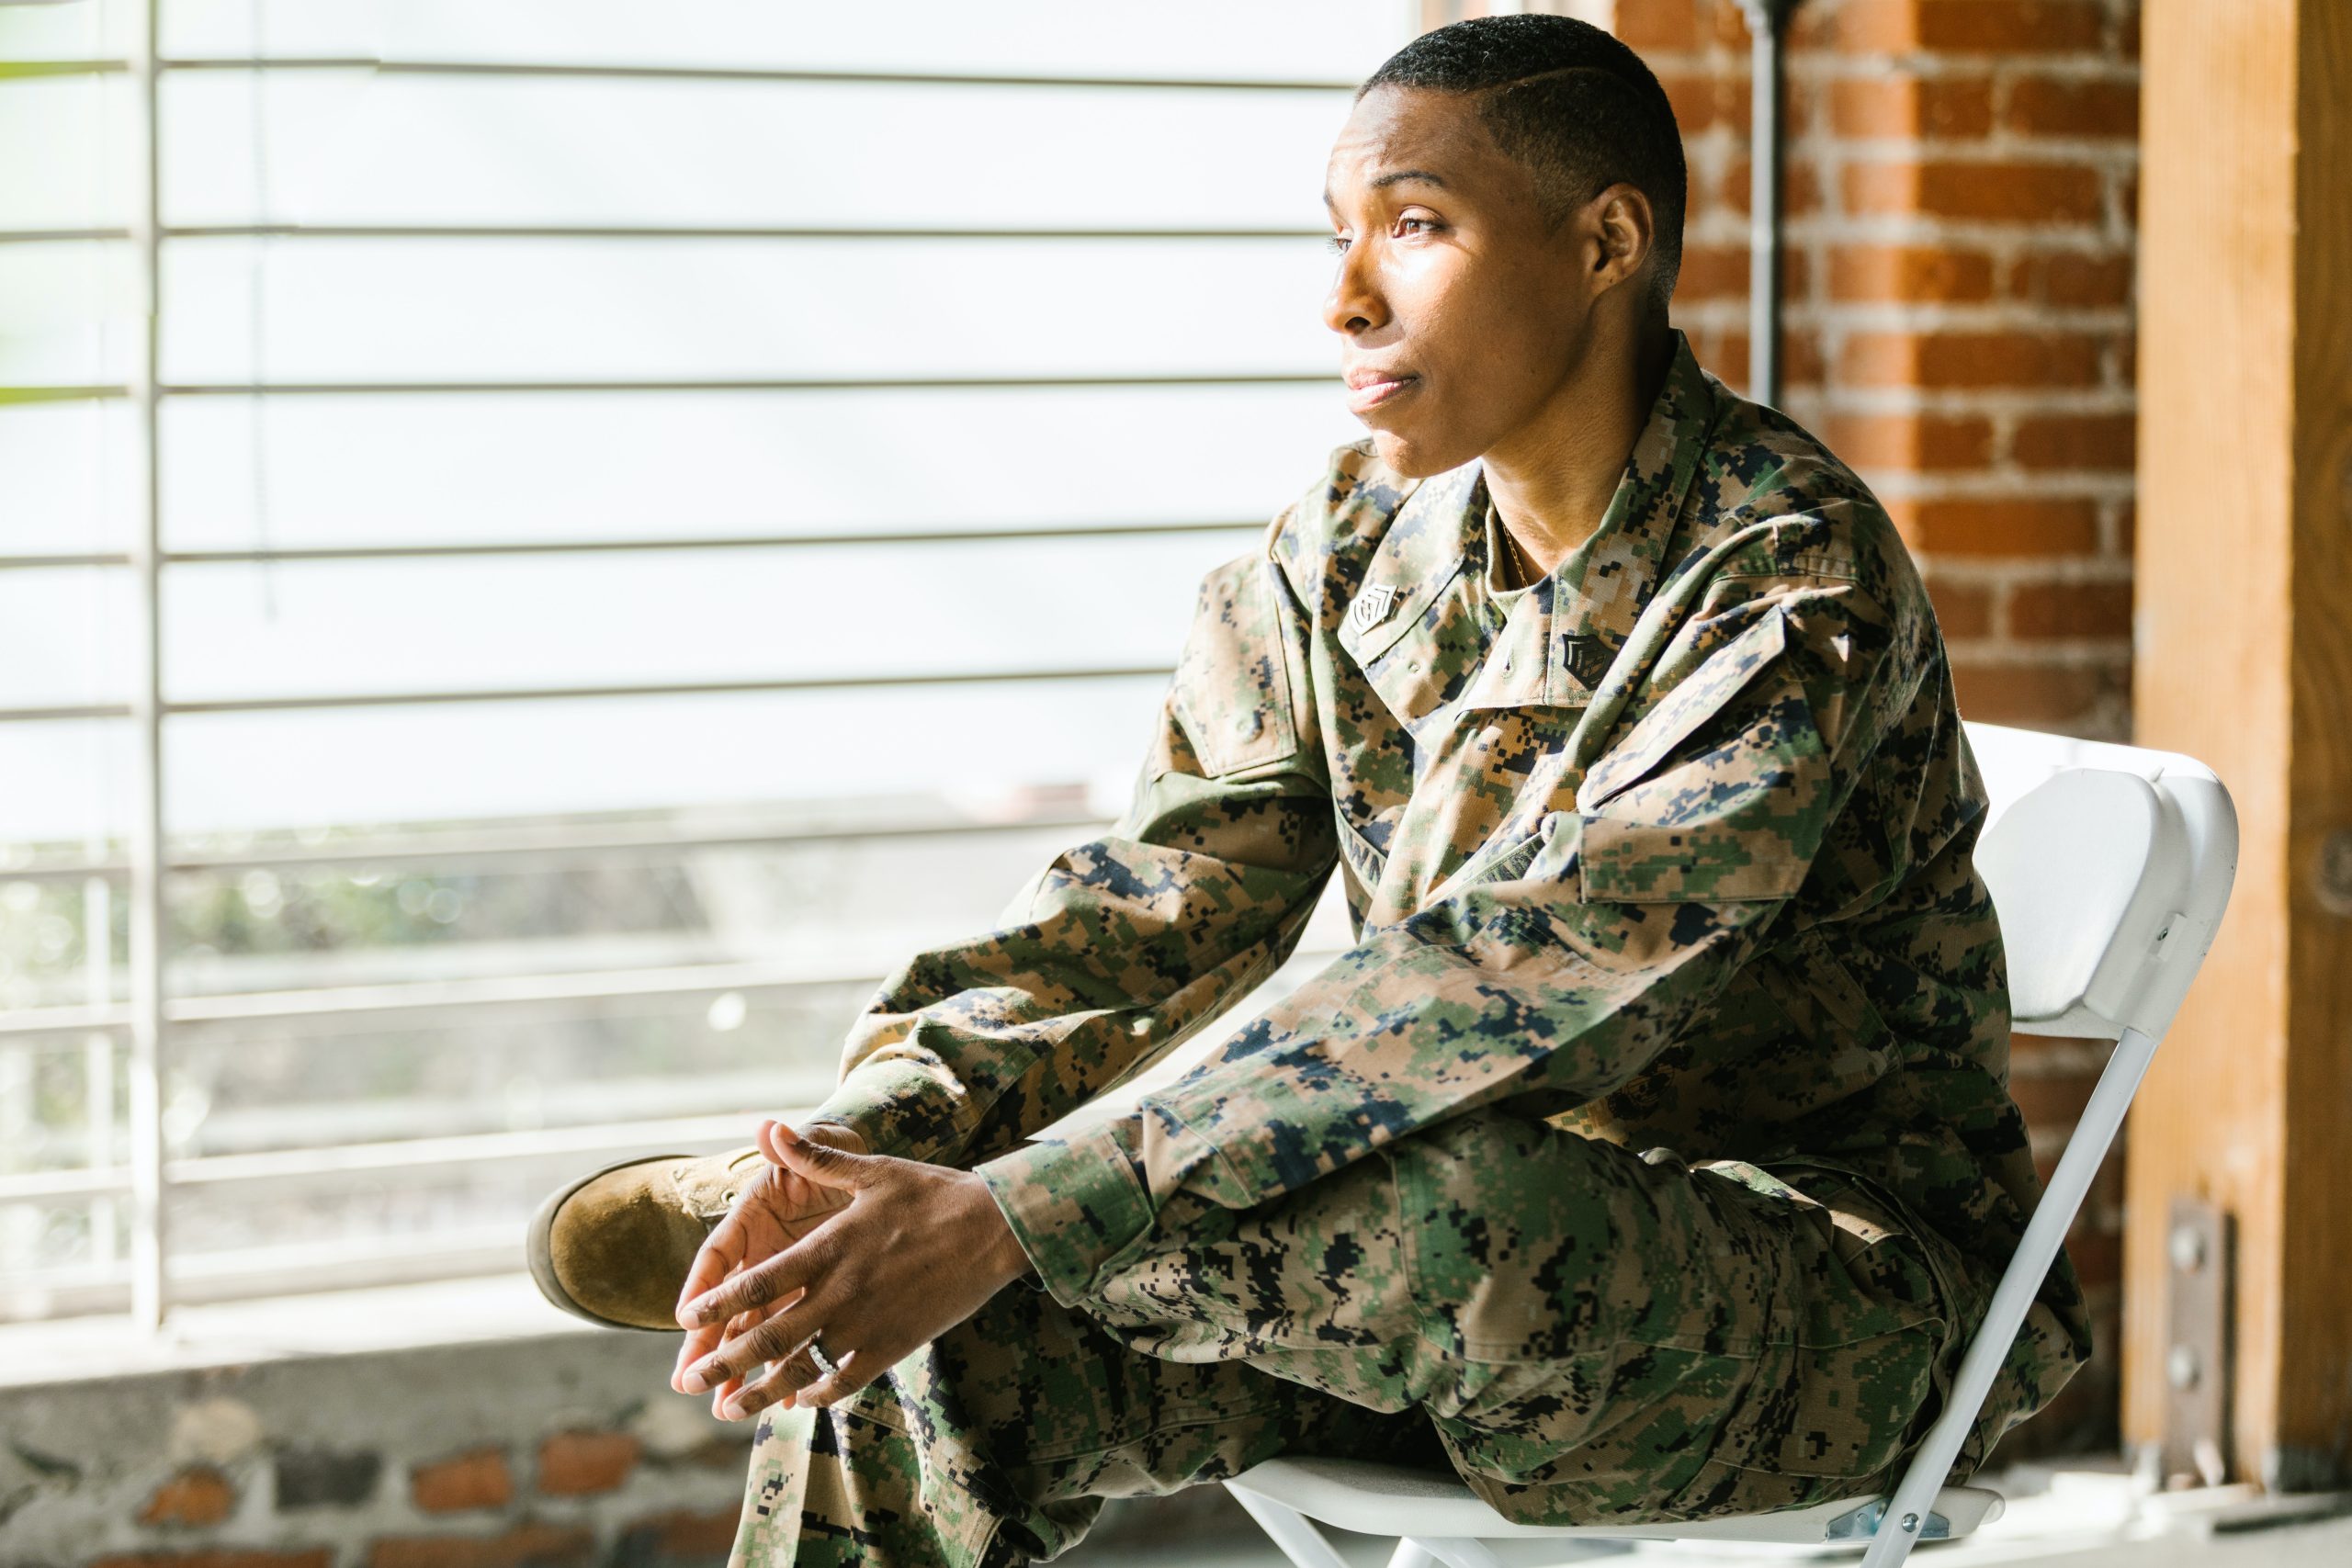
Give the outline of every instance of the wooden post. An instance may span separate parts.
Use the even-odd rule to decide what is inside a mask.
[[[2134,1443],[2157,1438],[2165,1406],[2165,1221],[2175,1193],[2218,1201],[2239,1226],[2232,1454],[2235,1473],[2283,1491],[2324,1487],[2352,1472],[2352,7],[2338,0],[2161,0],[2143,8],[2135,739],[2211,762],[2236,798],[2244,843],[2232,904],[2211,955],[2141,1093],[2129,1136],[2123,1428]]]

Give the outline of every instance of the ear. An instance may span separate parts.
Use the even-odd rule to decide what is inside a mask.
[[[1604,188],[1586,205],[1584,228],[1589,238],[1588,255],[1594,295],[1608,293],[1625,281],[1645,273],[1655,244],[1655,217],[1647,197],[1637,187],[1623,181]]]

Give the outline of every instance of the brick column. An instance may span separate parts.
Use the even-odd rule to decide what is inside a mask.
[[[1804,0],[1791,31],[1788,316],[1789,412],[1821,434],[1880,490],[1929,575],[1969,716],[2121,739],[2128,734],[2132,414],[2132,287],[2137,150],[2137,29],[2134,0]],[[1679,314],[1705,363],[1736,384],[1746,377],[1747,36],[1733,0],[1617,0],[1616,28],[1666,82],[1690,152],[1693,197]]]
[[[1964,716],[2120,740],[2130,737],[2138,46],[2137,0],[1804,0],[1790,30],[1786,406],[1870,480],[1891,509],[1928,578],[1952,658]],[[1672,99],[1690,155],[1692,195],[1677,315],[1703,363],[1736,386],[1747,378],[1748,60],[1745,19],[1735,0],[1615,0],[1613,28],[1656,69]],[[2096,1359],[2051,1411],[2018,1433],[2007,1453],[2109,1446],[2115,1441],[2120,1325],[2120,1150],[2093,1190],[2069,1244],[2096,1308]],[[2018,1037],[2011,1077],[2046,1177],[2086,1097],[2104,1052],[2078,1043]]]

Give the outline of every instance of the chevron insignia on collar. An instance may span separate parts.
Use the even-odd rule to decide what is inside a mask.
[[[1351,603],[1348,615],[1349,623],[1358,631],[1367,630],[1386,618],[1401,597],[1401,590],[1393,584],[1366,586]]]

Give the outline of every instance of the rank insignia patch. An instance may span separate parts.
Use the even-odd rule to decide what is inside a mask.
[[[1400,590],[1393,584],[1366,586],[1353,601],[1348,613],[1349,623],[1360,632],[1377,625],[1389,615],[1402,596]]]
[[[1563,637],[1563,666],[1580,682],[1589,688],[1596,686],[1611,660],[1608,646],[1594,635],[1572,634]]]

